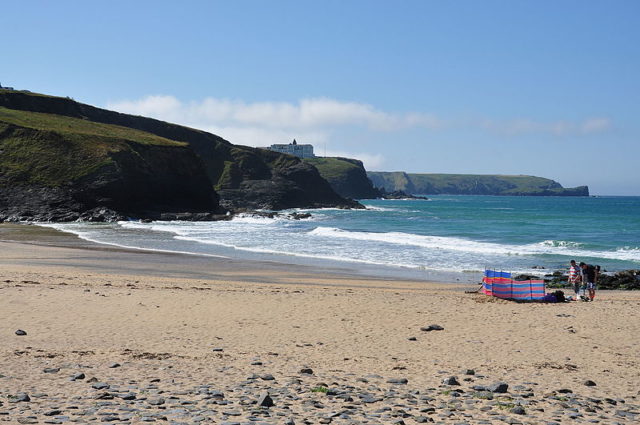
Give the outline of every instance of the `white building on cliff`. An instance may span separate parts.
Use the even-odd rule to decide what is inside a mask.
[[[315,157],[313,150],[313,145],[307,144],[298,144],[295,138],[292,143],[286,144],[273,144],[265,149],[281,153],[291,154],[300,158],[311,158]]]

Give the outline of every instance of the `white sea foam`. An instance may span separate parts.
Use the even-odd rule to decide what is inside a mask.
[[[615,251],[601,251],[581,250],[578,243],[565,241],[543,241],[538,243],[521,245],[500,244],[470,240],[461,238],[419,235],[399,232],[376,233],[372,232],[352,232],[330,227],[318,227],[309,233],[309,235],[332,238],[341,238],[362,241],[372,241],[400,245],[410,245],[436,251],[451,251],[482,254],[505,255],[536,255],[551,254],[571,256],[594,257],[622,260],[640,261],[640,250],[636,248],[630,249],[619,249]]]

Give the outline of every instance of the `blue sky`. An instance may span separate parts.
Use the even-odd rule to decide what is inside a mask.
[[[425,172],[531,174],[554,178],[566,186],[588,184],[594,194],[640,195],[640,34],[638,1],[243,1],[119,1],[97,2],[63,1],[4,2],[0,19],[0,34],[3,38],[0,83],[22,89],[64,96],[95,105],[172,121],[214,132],[235,143],[259,146],[295,139],[316,145],[316,153],[359,157],[370,170]]]

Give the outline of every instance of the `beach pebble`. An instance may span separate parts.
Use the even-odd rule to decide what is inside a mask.
[[[271,374],[266,374],[259,377],[263,380],[268,381],[275,380],[275,377]]]
[[[44,368],[43,371],[45,373],[55,373],[59,372],[60,368]]]
[[[101,382],[95,382],[92,386],[92,388],[100,390],[103,389],[108,389],[110,388],[109,384],[108,384]]]
[[[459,386],[460,384],[456,376],[451,376],[449,377],[444,379],[443,382],[444,385]]]
[[[468,369],[465,371],[465,375],[475,375],[475,370],[471,369]]]
[[[72,375],[70,379],[72,381],[81,380],[85,379],[85,374],[83,373],[77,373],[73,375]]]
[[[392,379],[388,379],[387,382],[388,383],[399,385],[403,385],[408,383],[408,379],[406,378],[390,378]]]
[[[417,341],[417,338],[415,337],[409,337],[408,340],[411,341]]]
[[[27,393],[18,393],[17,395],[13,396],[9,396],[9,401],[10,403],[27,402],[32,401]]]
[[[313,370],[310,368],[302,368],[300,371],[301,374],[311,374],[309,375],[313,374]]]
[[[441,326],[436,324],[432,324],[430,325],[425,327],[421,327],[420,330],[423,331],[429,332],[430,331],[439,331],[444,330],[444,327]]]
[[[108,364],[108,368],[117,368],[121,366],[119,363],[115,362]]]
[[[215,348],[214,349],[213,347],[212,352],[223,352],[224,350],[223,348],[217,347]]]
[[[596,383],[594,381],[590,380],[586,380],[584,383],[585,386],[596,386]]]
[[[487,386],[487,390],[492,392],[495,393],[506,393],[508,389],[508,384],[507,384],[503,382],[499,382],[493,384],[488,387]]]
[[[19,329],[15,331],[15,334],[18,336],[26,336],[27,334],[27,332],[23,330]]]
[[[270,396],[268,391],[264,391],[262,392],[261,392],[258,399],[257,404],[262,407],[271,407],[275,405],[274,401],[273,400]]]
[[[521,406],[520,405],[516,406],[511,409],[510,408],[510,413],[521,415],[525,415],[526,413],[525,409]]]
[[[28,416],[30,417],[19,417],[17,418],[17,422],[21,424],[37,424],[38,422],[37,417],[33,416]]]

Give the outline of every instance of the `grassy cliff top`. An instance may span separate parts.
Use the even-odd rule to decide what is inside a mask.
[[[185,143],[174,141],[138,130],[59,115],[18,110],[0,107],[0,175],[2,184],[21,183],[35,184],[53,187],[64,185],[79,179],[113,162],[111,155],[117,152],[128,151],[134,145],[147,146],[184,147]]]
[[[11,124],[21,127],[44,131],[50,131],[63,134],[74,134],[87,136],[87,141],[91,141],[91,136],[96,136],[116,140],[124,140],[142,144],[170,146],[186,146],[186,143],[179,142],[171,140],[142,131],[116,125],[106,124],[60,115],[11,109],[0,107],[0,122]]]
[[[305,161],[313,165],[321,171],[321,173],[325,179],[339,178],[345,175],[349,170],[354,169],[361,168],[361,162],[359,165],[356,161],[338,157],[318,157],[314,158],[306,158]]]

